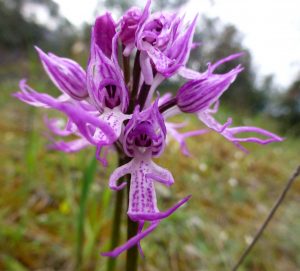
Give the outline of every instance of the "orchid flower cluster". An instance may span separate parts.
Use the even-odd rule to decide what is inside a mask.
[[[14,94],[19,100],[34,106],[58,110],[66,115],[67,119],[65,123],[60,119],[46,119],[46,124],[54,136],[50,136],[52,149],[70,153],[91,146],[95,146],[97,159],[106,167],[108,150],[116,149],[127,157],[129,162],[118,167],[110,176],[109,187],[117,191],[130,184],[128,216],[139,225],[137,234],[122,245],[102,255],[114,257],[136,245],[142,254],[140,241],[156,228],[162,220],[166,218],[189,200],[190,196],[185,197],[167,211],[162,212],[158,210],[154,183],[159,182],[167,186],[174,185],[174,179],[171,173],[153,162],[153,158],[158,157],[162,154],[167,144],[166,136],[174,138],[180,145],[181,150],[185,156],[189,154],[186,143],[188,137],[201,135],[212,130],[218,133],[239,148],[247,151],[240,143],[247,142],[266,144],[283,140],[279,136],[260,128],[249,126],[231,127],[232,121],[230,117],[224,124],[218,122],[213,116],[218,110],[220,96],[229,88],[243,68],[239,65],[223,75],[214,73],[217,67],[243,55],[239,53],[231,55],[213,64],[208,64],[207,70],[201,73],[190,69],[186,66],[191,50],[198,45],[193,40],[197,19],[197,15],[190,23],[176,13],[161,12],[151,13],[150,8],[151,1],[148,0],[143,10],[133,7],[126,12],[117,23],[109,12],[97,18],[91,32],[90,54],[86,70],[71,59],[59,57],[51,53],[46,53],[36,47],[44,69],[54,84],[62,93],[59,97],[55,98],[47,94],[38,92],[31,88],[24,79],[20,83],[20,91]],[[185,124],[167,122],[170,117],[184,113],[195,115],[208,128],[182,133],[178,130]],[[165,80],[175,75],[183,77],[186,81],[174,94],[159,95],[159,86]],[[132,71],[120,62],[121,57],[128,60],[135,55],[134,65]],[[130,174],[130,182],[118,182],[121,177]],[[242,133],[257,133],[257,136],[245,137],[237,137]],[[65,140],[55,140],[55,136],[65,137]],[[150,222],[148,228],[144,229],[145,222]],[[71,136],[71,140],[66,139]]]

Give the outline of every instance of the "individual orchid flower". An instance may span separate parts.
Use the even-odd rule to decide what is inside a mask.
[[[153,81],[153,73],[152,62],[155,69],[155,73],[158,73],[156,80],[162,80],[162,78],[168,78],[171,76],[186,64],[191,50],[193,46],[192,40],[195,30],[197,15],[190,25],[184,27],[183,18],[178,17],[176,13],[167,13],[161,12],[150,14],[150,7],[151,1],[148,0],[140,20],[139,26],[136,33],[136,46],[141,52],[140,59],[142,72],[146,84],[151,85]]]
[[[117,40],[118,35],[116,34],[111,38],[112,48],[111,55],[105,55],[101,48],[101,44],[97,43],[102,41],[98,36],[101,31],[104,31],[101,24],[102,20],[98,19],[92,31],[91,48],[89,61],[87,69],[87,87],[90,99],[101,114],[101,118],[105,120],[114,130],[118,139],[121,134],[123,122],[132,116],[125,114],[128,106],[128,90],[124,80],[121,68],[119,66],[116,54]],[[99,137],[104,137],[99,130]]]
[[[135,112],[125,128],[123,143],[124,150],[128,157],[133,157],[130,162],[118,168],[112,173],[109,183],[109,187],[114,190],[121,190],[127,185],[126,183],[118,184],[118,180],[123,176],[127,174],[131,175],[130,185],[128,215],[132,221],[138,222],[139,228],[138,234],[127,241],[127,242],[110,252],[103,253],[104,256],[116,257],[121,253],[135,245],[139,245],[140,253],[143,254],[139,242],[157,227],[161,220],[169,216],[188,200],[190,196],[183,199],[171,208],[164,212],[158,211],[154,182],[156,181],[169,186],[173,184],[174,180],[172,174],[167,170],[155,164],[152,160],[153,157],[158,157],[164,151],[166,132],[166,128],[162,117],[158,110],[157,101],[153,106],[141,112],[136,108]],[[146,230],[142,231],[146,221],[150,222],[150,226]]]
[[[266,144],[283,140],[282,138],[261,128],[247,126],[243,127],[237,127],[229,128],[232,122],[231,118],[223,125],[217,122],[217,120],[211,115],[217,112],[219,103],[219,98],[228,88],[234,81],[236,77],[243,69],[240,65],[225,74],[213,74],[213,72],[219,65],[238,57],[242,54],[234,54],[217,62],[213,65],[209,65],[208,71],[198,78],[187,82],[179,89],[176,98],[176,104],[181,112],[190,113],[196,113],[199,119],[209,128],[219,133],[245,152],[247,150],[238,143],[241,142],[252,142],[260,144]],[[251,132],[259,134],[267,138],[265,139],[254,137],[239,138],[234,135],[244,132]]]

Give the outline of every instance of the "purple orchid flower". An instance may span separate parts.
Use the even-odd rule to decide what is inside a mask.
[[[228,61],[230,61],[242,55],[241,53],[231,55],[223,59],[212,65],[209,64],[208,71],[200,76],[196,79],[187,82],[179,89],[176,97],[177,107],[181,112],[192,113],[196,113],[199,119],[209,128],[219,133],[243,151],[248,152],[239,142],[251,142],[261,144],[268,144],[272,142],[278,142],[283,140],[282,138],[261,128],[247,126],[243,127],[237,127],[229,128],[232,122],[231,118],[223,125],[218,122],[212,115],[218,111],[219,99],[220,97],[234,81],[236,77],[243,69],[240,65],[225,74],[213,74],[213,71],[220,65]],[[234,135],[246,132],[251,132],[256,133],[267,138],[263,139],[256,137],[251,137],[239,138]],[[176,110],[172,113],[176,114]]]
[[[130,219],[139,223],[139,230],[138,234],[121,246],[110,252],[102,253],[105,256],[115,257],[124,251],[135,245],[139,246],[140,253],[143,255],[139,242],[157,227],[161,220],[169,216],[185,203],[189,200],[190,196],[183,199],[167,211],[163,212],[158,211],[157,202],[154,186],[154,181],[162,183],[168,186],[172,185],[174,181],[172,174],[167,170],[158,166],[152,161],[152,157],[158,157],[163,151],[165,146],[166,128],[162,116],[159,112],[157,102],[155,102],[152,107],[144,111],[139,112],[138,106],[125,129],[123,141],[124,150],[127,155],[133,159],[130,162],[118,168],[112,173],[109,183],[109,187],[114,190],[121,190],[128,184],[124,183],[118,185],[117,182],[121,177],[127,174],[131,175],[129,198],[129,205],[127,213]],[[142,230],[146,221],[150,222],[150,226],[144,232]]]
[[[188,59],[190,51],[193,46],[192,40],[194,33],[196,24],[197,16],[195,18],[192,23],[184,27],[183,18],[179,18],[176,13],[167,13],[161,12],[150,15],[150,7],[151,1],[148,0],[140,19],[139,26],[136,32],[136,46],[141,52],[141,68],[146,84],[151,85],[153,81],[153,71],[152,64],[154,65],[155,71],[159,74],[156,76],[161,76],[167,78],[171,76],[180,69],[184,67]]]

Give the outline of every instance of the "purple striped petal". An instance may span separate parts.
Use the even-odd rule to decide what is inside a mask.
[[[123,140],[123,147],[125,152],[128,156],[133,157],[140,154],[143,155],[144,152],[150,153],[153,157],[157,157],[161,154],[164,149],[165,145],[166,129],[163,118],[158,109],[158,99],[152,106],[141,112],[136,108],[135,112],[125,128]]]
[[[87,84],[89,95],[91,99],[99,111],[103,112],[104,108],[108,107],[108,108],[112,109],[116,107],[121,107],[122,112],[126,112],[128,104],[128,90],[126,85],[124,79],[122,72],[117,62],[115,54],[116,54],[116,46],[114,43],[117,41],[116,36],[113,39],[112,56],[112,60],[106,56],[98,46],[95,41],[94,34],[94,30],[92,31],[91,52],[90,57],[87,69]]]
[[[97,18],[94,25],[94,36],[95,42],[97,45],[108,58],[110,58],[112,54],[112,44],[113,38],[116,33],[116,25],[110,13],[105,13],[105,14]]]
[[[117,138],[117,137],[114,131],[107,122],[104,121],[88,112],[84,110],[75,103],[67,102],[61,102],[54,98],[46,94],[39,93],[34,90],[27,85],[25,80],[20,81],[20,87],[21,91],[13,95],[22,101],[35,106],[55,109],[62,112],[68,116],[68,117],[76,126],[81,135],[87,139],[90,143],[95,145],[102,144],[112,144]],[[105,138],[98,139],[94,136],[97,131],[101,131],[105,136]]]
[[[220,98],[220,97],[228,88],[235,80],[237,76],[243,69],[242,67],[238,66],[227,73],[222,75],[216,74],[211,73],[214,69],[222,63],[229,59],[233,59],[232,56],[218,62],[210,67],[207,73],[207,76],[196,80],[189,81],[182,86],[179,90],[177,94],[177,104],[182,112],[191,113],[199,112],[208,108]]]
[[[134,7],[125,12],[120,21],[121,28],[120,31],[120,38],[122,42],[126,47],[131,48],[127,54],[128,55],[129,55],[133,48],[135,41],[135,37],[136,31],[142,15],[142,11],[138,8]]]
[[[74,61],[70,59],[64,58],[59,57],[51,53],[47,54],[37,47],[35,47],[39,55],[41,61],[46,72],[52,81],[60,91],[67,94],[71,97],[76,100],[82,100],[88,97],[88,94],[86,86],[86,75],[85,71],[81,68],[79,64]]]

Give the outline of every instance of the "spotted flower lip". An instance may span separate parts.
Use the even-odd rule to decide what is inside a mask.
[[[39,55],[41,61],[46,72],[58,89],[64,93],[68,94],[71,97],[76,100],[82,100],[88,97],[88,92],[86,86],[86,74],[79,64],[74,61],[70,59],[64,58],[59,57],[51,53],[47,54],[43,52],[39,47],[35,47]]]
[[[172,207],[166,211],[162,212],[158,211],[156,195],[154,187],[154,181],[159,182],[167,186],[173,185],[174,181],[172,174],[167,170],[157,165],[151,160],[152,156],[150,152],[145,152],[143,153],[137,152],[131,161],[115,170],[110,177],[109,186],[112,190],[122,190],[128,183],[117,184],[117,181],[123,176],[129,174],[131,175],[129,200],[128,212],[127,213],[131,220],[138,222],[139,226],[138,234],[129,240],[124,244],[114,249],[113,251],[102,253],[103,256],[116,257],[124,251],[135,245],[138,245],[141,254],[143,255],[142,249],[140,245],[140,241],[153,231],[159,224],[161,220],[168,217],[189,200],[191,196],[185,197]],[[150,226],[144,231],[142,230],[146,221],[150,222]]]

